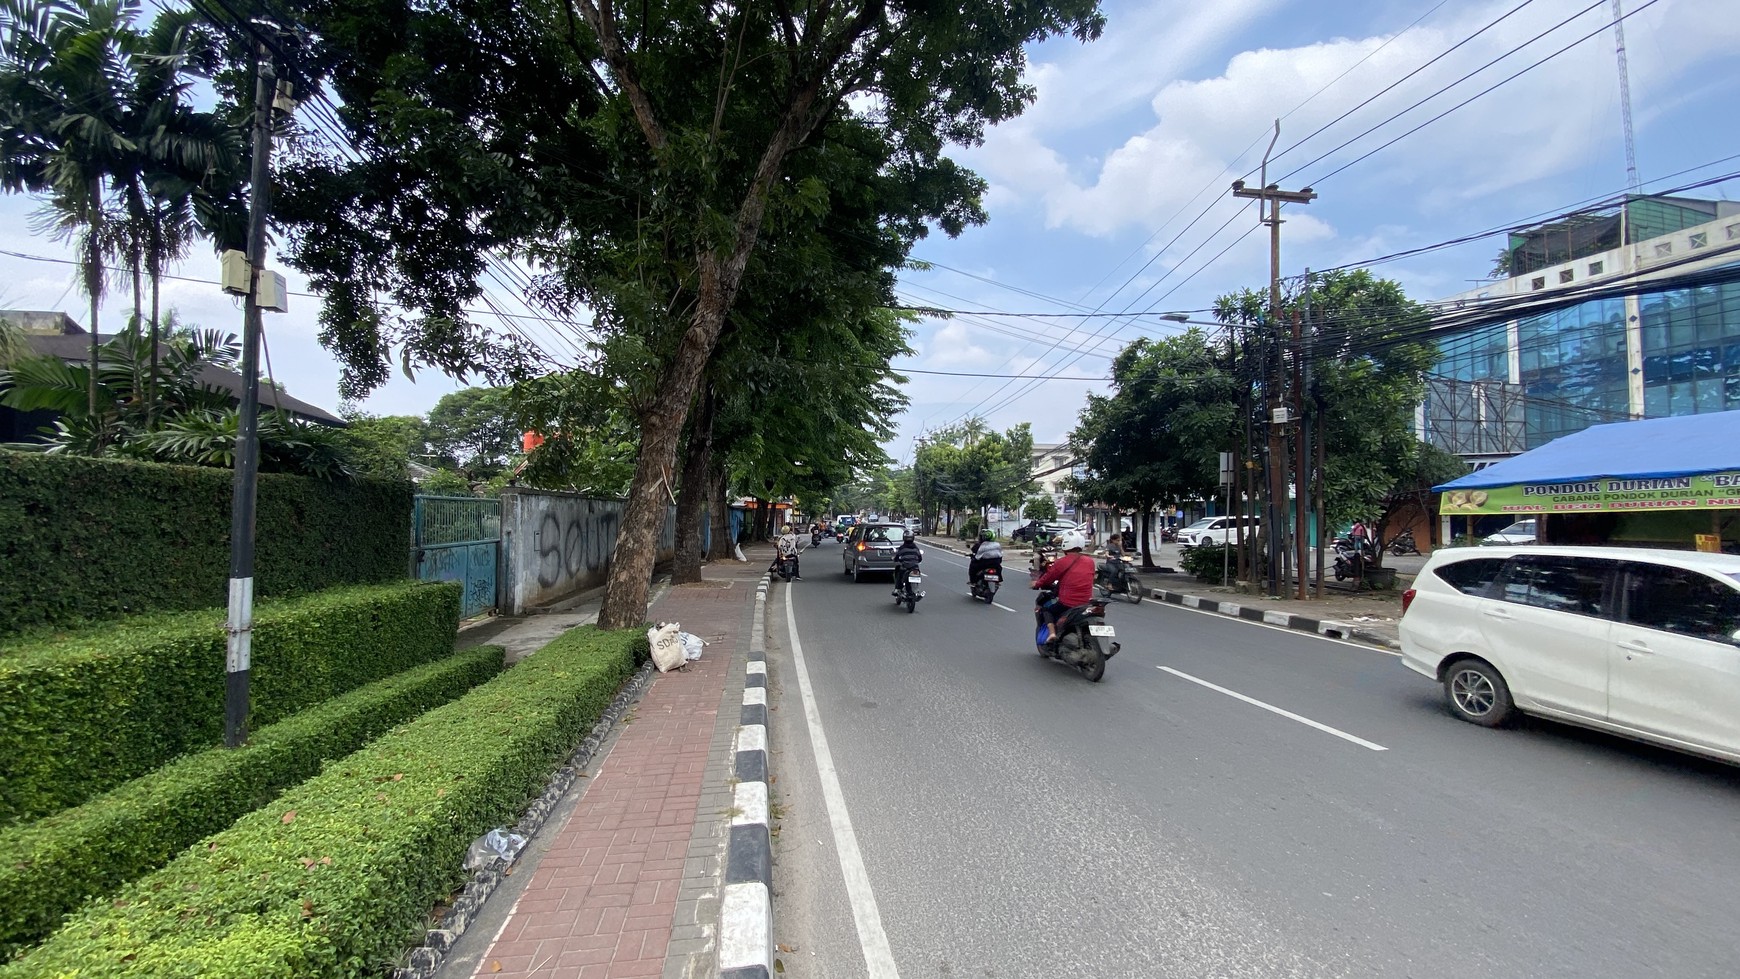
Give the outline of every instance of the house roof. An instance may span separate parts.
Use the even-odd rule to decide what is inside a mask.
[[[26,342],[39,354],[71,363],[89,363],[91,335],[81,330],[75,333],[49,334],[25,334]],[[347,425],[343,419],[317,406],[263,384],[258,392],[261,406],[282,410],[310,420],[336,426]],[[226,392],[239,401],[242,392],[243,378],[238,372],[210,364],[200,366],[197,377],[201,386]],[[106,342],[112,337],[102,336],[98,342]]]
[[[1740,471],[1740,410],[1602,424],[1559,438],[1540,447],[1433,488],[1437,491],[1489,488],[1522,484],[1578,482],[1606,477],[1645,479]]]

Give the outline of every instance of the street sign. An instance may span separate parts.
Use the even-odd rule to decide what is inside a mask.
[[[1234,473],[1233,452],[1220,452],[1219,457],[1219,484],[1223,486],[1230,486],[1234,484]]]

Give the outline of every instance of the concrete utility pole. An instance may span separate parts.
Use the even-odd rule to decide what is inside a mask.
[[[243,386],[239,409],[239,426],[233,487],[230,574],[228,599],[225,704],[225,744],[237,748],[246,741],[250,694],[252,612],[254,603],[254,558],[256,503],[259,462],[259,355],[262,326],[260,291],[265,256],[266,216],[269,205],[269,165],[272,111],[277,79],[270,52],[261,43],[258,56],[247,248],[250,286],[246,297],[241,371]]]
[[[1287,510],[1285,504],[1288,463],[1283,426],[1291,421],[1289,412],[1283,405],[1285,384],[1280,375],[1285,358],[1274,356],[1275,374],[1269,387],[1270,422],[1267,467],[1269,498],[1263,520],[1268,552],[1268,592],[1271,597],[1280,597],[1281,563],[1289,554],[1282,543]],[[1275,350],[1279,343],[1282,318],[1280,262],[1280,207],[1282,203],[1306,204],[1318,197],[1310,186],[1297,191],[1284,191],[1266,181],[1268,161],[1280,133],[1280,123],[1277,118],[1273,138],[1261,164],[1261,189],[1247,189],[1242,179],[1232,183],[1233,197],[1259,200],[1260,221],[1269,225],[1271,241],[1271,282],[1266,351]],[[1266,218],[1261,216],[1263,202],[1268,205]]]

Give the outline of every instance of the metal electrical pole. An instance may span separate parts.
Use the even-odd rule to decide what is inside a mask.
[[[1267,182],[1266,174],[1269,157],[1280,133],[1280,122],[1276,119],[1274,136],[1261,166],[1261,189],[1247,190],[1243,180],[1234,181],[1231,188],[1235,197],[1257,200],[1268,205],[1266,218],[1259,219],[1270,226],[1271,260],[1270,312],[1267,318],[1267,350],[1275,350],[1268,402],[1270,418],[1267,460],[1269,498],[1263,518],[1263,528],[1267,541],[1268,563],[1267,576],[1269,596],[1279,598],[1281,564],[1286,551],[1282,544],[1287,513],[1285,502],[1288,462],[1283,426],[1291,420],[1289,410],[1283,406],[1285,384],[1280,376],[1285,360],[1279,353],[1282,307],[1280,264],[1280,208],[1282,203],[1306,204],[1318,197],[1310,187],[1295,191],[1285,191]]]
[[[252,139],[252,160],[247,249],[249,288],[246,298],[241,372],[243,380],[232,504],[230,575],[227,624],[227,666],[225,690],[225,744],[230,747],[240,747],[247,738],[254,576],[255,508],[259,459],[258,427],[260,334],[261,330],[260,285],[265,255],[266,215],[269,204],[269,164],[272,108],[276,85],[276,71],[266,46],[260,45]]]

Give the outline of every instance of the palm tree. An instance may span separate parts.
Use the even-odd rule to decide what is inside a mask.
[[[55,228],[80,242],[81,275],[91,306],[91,354],[88,397],[91,414],[97,414],[104,246],[112,232],[107,225],[107,190],[117,176],[128,171],[139,146],[126,133],[124,95],[131,73],[130,53],[137,47],[138,35],[131,27],[139,11],[134,0],[0,0],[0,191],[45,194]]]

